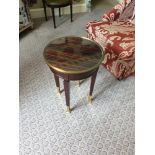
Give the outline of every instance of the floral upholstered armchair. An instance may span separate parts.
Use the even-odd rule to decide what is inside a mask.
[[[135,70],[135,25],[134,21],[135,17],[135,10],[134,12],[135,4],[135,0],[122,0],[122,2],[113,7],[113,9],[109,12],[103,15],[103,16],[102,20],[98,21],[92,21],[88,23],[86,27],[87,33],[87,37],[97,42],[103,47],[105,51],[105,56],[102,65],[113,74],[116,78],[120,80],[134,74]]]

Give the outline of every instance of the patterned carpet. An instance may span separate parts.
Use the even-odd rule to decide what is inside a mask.
[[[70,24],[70,20],[68,16],[65,17],[66,21],[56,19],[59,26],[57,29],[53,30],[53,24],[51,19],[46,22],[43,22],[32,31],[25,34],[20,38],[20,155],[24,155],[28,154],[33,155],[134,155],[134,108],[134,77],[129,77],[128,79],[121,81],[116,80],[108,71],[101,67],[98,73],[93,94],[94,98],[92,105],[88,105],[86,97],[88,96],[90,80],[89,78],[83,81],[79,89],[74,81],[70,83],[71,90],[71,107],[73,110],[70,114],[65,112],[66,107],[65,104],[65,98],[61,79],[61,88],[62,92],[61,97],[57,95],[53,76],[43,59],[42,53],[45,46],[49,41],[57,37],[68,35],[86,36],[85,27],[87,22],[93,19],[100,19],[103,13],[103,10],[94,10],[94,12],[74,15],[74,22]]]

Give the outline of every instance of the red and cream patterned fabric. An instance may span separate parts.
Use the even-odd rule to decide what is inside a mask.
[[[116,5],[109,13],[105,14],[104,15],[102,20],[100,21],[93,21],[88,23],[87,26],[88,38],[89,38],[96,41],[97,42],[103,47],[105,51],[105,55],[104,59],[102,63],[116,78],[121,79],[122,79],[134,74],[135,70],[135,38],[134,9],[134,0],[123,0],[120,4]]]

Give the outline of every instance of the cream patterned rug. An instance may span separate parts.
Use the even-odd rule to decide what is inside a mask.
[[[20,40],[20,155],[28,155],[26,154],[35,155],[134,155],[134,113],[135,115],[134,106],[134,77],[129,77],[128,79],[121,81],[116,80],[108,71],[101,67],[98,73],[93,93],[94,99],[92,105],[88,105],[86,97],[87,97],[89,91],[90,79],[84,80],[79,89],[73,81],[70,85],[71,93],[71,108],[73,108],[71,114],[65,113],[65,101],[64,90],[60,96],[57,95],[53,76],[51,72],[44,62],[42,54],[44,48],[47,43],[54,38],[69,35],[86,36],[85,27],[87,22],[93,19],[100,19],[103,13],[101,10],[94,10],[93,12],[89,13],[74,15],[74,22],[70,24],[70,18],[69,18],[58,26],[58,28],[54,30],[52,20],[43,23],[38,27],[29,33],[25,34]],[[63,91],[62,79],[61,82],[61,88]]]

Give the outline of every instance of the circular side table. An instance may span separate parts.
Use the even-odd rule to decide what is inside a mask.
[[[92,94],[96,77],[99,66],[101,64],[104,55],[102,47],[100,45],[93,41],[83,37],[69,36],[64,37],[58,38],[52,41],[45,47],[43,55],[46,62],[52,72],[53,72],[55,80],[56,85],[59,93],[60,93],[60,90],[59,77],[63,79],[64,79],[64,87],[66,100],[67,110],[69,112],[71,112],[70,105],[70,91],[69,84],[70,80],[78,81],[86,78],[91,77],[90,91],[89,93],[88,100],[91,104],[92,100]]]
[[[43,5],[44,9],[44,11],[46,22],[47,20],[46,6],[50,7],[51,9],[52,15],[54,26],[54,28],[56,28],[55,15],[54,9],[57,8],[59,8],[59,18],[61,15],[61,8],[63,7],[70,6],[70,10],[71,22],[73,21],[73,14],[72,16],[73,12],[72,14],[73,10],[73,5],[72,7],[73,3],[72,0],[42,0]]]

